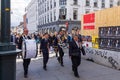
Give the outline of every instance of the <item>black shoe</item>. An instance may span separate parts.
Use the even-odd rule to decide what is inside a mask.
[[[65,67],[63,66],[65,65],[61,64],[62,67]]]
[[[58,57],[57,53],[56,52],[56,57]]]
[[[74,68],[72,66],[72,70],[74,73]]]
[[[58,57],[57,59],[60,64],[60,58]]]
[[[28,78],[28,76],[26,75],[24,75],[24,78]]]
[[[74,76],[78,78],[80,77],[78,73],[77,75],[75,72]]]
[[[42,68],[46,71],[47,71],[47,68],[45,67]]]
[[[74,69],[72,68],[73,73],[74,71]]]

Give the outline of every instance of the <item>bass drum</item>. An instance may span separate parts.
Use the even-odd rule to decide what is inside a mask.
[[[35,40],[24,40],[22,44],[22,55],[23,59],[36,58],[37,56],[37,44]]]

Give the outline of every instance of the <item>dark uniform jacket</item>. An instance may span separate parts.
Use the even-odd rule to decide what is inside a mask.
[[[41,41],[40,49],[43,51],[48,53],[48,48],[49,46],[48,43],[49,45],[48,40],[44,39],[43,39]]]
[[[69,44],[69,56],[81,56],[81,51],[84,56],[85,54],[85,52],[83,47],[79,48],[81,47],[78,47],[78,46],[74,40],[72,40]],[[78,55],[74,55],[77,53],[80,53]]]

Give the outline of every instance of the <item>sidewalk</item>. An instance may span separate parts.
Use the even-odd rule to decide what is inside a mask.
[[[56,57],[53,57],[49,59],[48,68],[48,70],[46,71],[43,70],[42,65],[42,59],[43,58],[39,57],[36,59],[32,60],[30,65],[29,67],[29,71],[28,78],[26,79],[23,77],[23,70],[22,61],[21,59],[17,59],[17,69],[16,80],[116,80],[120,80],[120,71],[115,70],[107,67],[102,66],[92,62],[87,61],[83,59],[82,58],[82,62],[80,66],[79,67],[79,72],[80,78],[75,78],[71,69],[71,61],[67,55],[65,56],[64,57],[64,67],[61,67],[59,63],[57,62]]]

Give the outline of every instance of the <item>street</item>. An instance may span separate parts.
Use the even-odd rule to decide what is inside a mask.
[[[32,59],[31,63],[29,67],[29,71],[28,78],[25,79],[23,74],[24,72],[23,73],[22,59],[17,59],[17,69],[16,80],[119,80],[120,76],[120,71],[106,67],[103,66],[89,61],[87,61],[83,59],[82,58],[81,66],[80,64],[78,71],[79,69],[79,72],[80,78],[78,78],[74,77],[74,75],[71,68],[71,59],[67,56],[69,55],[65,55],[64,58],[64,67],[61,67],[56,58],[53,53],[50,59],[49,58],[48,67],[47,65],[48,70],[46,71],[43,70],[42,65],[42,57],[39,57],[35,59]]]

